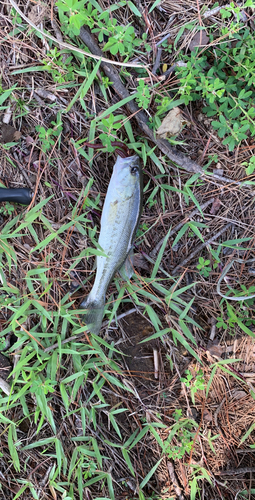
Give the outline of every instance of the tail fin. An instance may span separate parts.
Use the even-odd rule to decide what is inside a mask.
[[[86,309],[86,312],[84,316],[83,315],[83,320],[86,324],[87,325],[90,332],[97,335],[100,331],[104,314],[104,309],[105,301],[103,300],[90,300],[89,295],[82,302],[79,308]]]

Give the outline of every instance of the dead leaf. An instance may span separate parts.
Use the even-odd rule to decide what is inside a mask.
[[[175,107],[168,113],[162,122],[160,126],[156,132],[157,138],[161,138],[165,139],[168,137],[175,136],[179,134],[182,129],[184,125],[190,125],[190,122],[187,121],[182,114],[181,108]]]
[[[221,356],[224,351],[224,347],[223,347],[219,345],[212,345],[207,347],[207,353],[211,356],[218,357],[216,358],[221,358]]]
[[[219,198],[215,198],[211,208],[210,213],[211,215],[215,215],[218,211],[221,205],[221,202]]]
[[[30,11],[28,14],[28,18],[36,25],[38,25],[45,19],[43,18],[50,19],[50,8],[45,4],[38,2],[36,3],[37,4],[32,6]]]
[[[26,145],[29,146],[33,144],[34,144],[34,139],[30,136],[29,135],[25,137]]]
[[[139,269],[143,269],[147,271],[151,270],[150,269],[150,268],[147,261],[144,257],[143,255],[138,253],[139,254],[134,254],[134,267]]]
[[[20,138],[22,134],[21,132],[16,130],[13,135],[13,137],[14,141],[18,141]]]
[[[0,143],[4,144],[12,142],[15,142],[19,140],[22,134],[18,131],[12,126],[8,124],[2,123],[0,125]]]
[[[209,412],[206,408],[204,409],[203,418],[204,422],[208,422],[207,423],[212,421],[213,420],[211,412]]]
[[[35,89],[36,94],[38,94],[41,98],[51,100],[49,101],[54,102],[56,100],[56,96],[52,93],[46,90],[41,88],[36,88],[38,89]]]
[[[83,431],[82,422],[80,418],[79,419],[78,415],[74,415],[76,430],[76,435],[79,436],[83,436]]]
[[[241,390],[234,389],[231,394],[232,396],[235,400],[239,400],[244,398],[247,397],[247,393],[245,391]]]
[[[80,286],[80,282],[76,280],[72,280],[74,281],[71,281],[70,286],[70,294],[73,294],[78,288]]]
[[[21,60],[25,63],[28,63],[29,61],[29,57],[27,49],[23,48],[23,50],[21,51],[19,51],[19,55]]]
[[[125,361],[131,373],[134,377],[141,377],[145,388],[147,382],[149,386],[154,377],[153,348],[156,346],[155,339],[145,343],[140,343],[143,339],[150,337],[154,331],[152,327],[144,317],[136,313],[132,313],[123,319],[123,327],[125,331],[125,342],[119,346],[121,351],[125,354]],[[128,338],[132,340],[129,343],[127,340]]]
[[[3,120],[2,118],[2,123],[9,124],[10,121],[12,116],[12,110],[11,106],[8,106],[4,113]]]
[[[209,38],[204,30],[200,31],[199,31],[195,34],[190,43],[189,46],[190,51],[195,51],[196,47],[204,46],[208,44],[209,40]]]
[[[27,245],[29,248],[33,248],[31,247],[35,246],[35,241],[33,239],[26,235],[24,235],[22,239],[23,245]]]
[[[55,490],[53,486],[51,485],[49,485],[49,488],[51,493],[54,500],[57,500],[57,495]]]
[[[23,157],[25,163],[29,163],[31,164],[35,163],[38,159],[39,156],[38,151],[33,151],[32,155],[30,154]]]

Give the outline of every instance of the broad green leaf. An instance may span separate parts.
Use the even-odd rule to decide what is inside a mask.
[[[161,0],[155,0],[155,1],[151,7],[149,11],[149,15],[155,8],[155,7],[159,5]]]
[[[22,450],[26,450],[35,448],[51,444],[54,444],[57,438],[53,436],[54,437],[51,437],[39,440],[35,442],[29,444],[22,448]]]
[[[171,328],[167,328],[165,329],[157,332],[143,340],[139,342],[139,344],[142,343],[147,342],[154,339],[163,337],[163,336],[171,331]]]

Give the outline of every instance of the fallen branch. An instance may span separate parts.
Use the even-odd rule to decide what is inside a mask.
[[[229,8],[230,6],[230,4],[225,4],[227,5],[218,6],[212,9],[207,11],[202,14],[203,19],[206,19],[213,16],[217,15],[222,9]]]
[[[231,475],[245,474],[250,473],[254,473],[255,471],[255,467],[246,467],[242,468],[232,469],[220,471],[219,470],[218,475],[222,476]]]
[[[204,172],[200,165],[181,152],[172,147],[166,139],[156,139],[153,132],[147,124],[148,118],[145,112],[140,109],[136,103],[133,100],[126,103],[126,107],[131,116],[133,115],[140,129],[161,151],[165,155],[174,163],[188,172],[193,173],[198,173],[203,176],[207,176],[209,181],[214,178],[214,177],[222,182],[236,185],[244,184],[225,177],[221,177],[216,174]],[[102,58],[101,67],[106,75],[113,84],[113,88],[120,98],[121,100],[131,96],[120,78],[117,69],[113,67],[110,61],[103,58],[103,53],[97,44],[96,40],[87,27],[81,27],[79,36],[84,43],[89,49],[91,53],[96,55],[98,59]]]
[[[183,168],[187,171],[193,173],[203,173],[202,167],[182,153],[171,147],[167,140],[163,139],[156,139],[152,130],[147,125],[148,118],[144,111],[140,110],[138,106],[134,101],[131,101],[125,105],[130,114],[133,115],[136,120],[139,127],[150,140],[174,163]],[[102,59],[101,66],[106,75],[113,84],[113,87],[115,91],[122,100],[130,96],[128,91],[122,82],[116,69],[108,62],[103,61]],[[97,44],[95,39],[86,27],[82,27],[80,31],[80,38],[93,54],[97,54],[98,58],[103,57],[103,53]]]

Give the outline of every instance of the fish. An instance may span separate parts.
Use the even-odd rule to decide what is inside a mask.
[[[133,273],[133,265],[132,261],[133,249],[133,243],[140,220],[142,209],[142,196],[143,192],[142,181],[142,170],[139,157],[135,155],[125,158],[118,156],[113,171],[107,191],[101,217],[101,227],[98,242],[103,251],[104,255],[100,255],[96,257],[96,274],[93,286],[89,294],[81,303],[80,308],[87,310],[82,319],[92,334],[98,334],[101,328],[104,312],[107,289],[115,274],[118,270],[124,279],[129,280]]]

